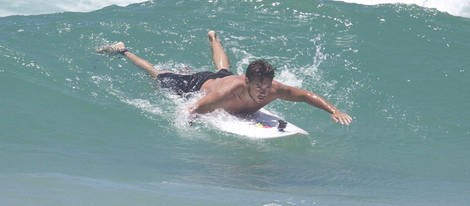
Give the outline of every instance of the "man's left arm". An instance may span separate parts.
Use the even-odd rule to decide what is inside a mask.
[[[343,125],[349,125],[352,119],[349,115],[341,111],[334,106],[325,99],[319,95],[309,91],[293,87],[279,83],[279,87],[277,91],[279,98],[289,101],[300,101],[305,102],[311,105],[321,109],[331,114],[331,118],[333,121],[341,123]]]

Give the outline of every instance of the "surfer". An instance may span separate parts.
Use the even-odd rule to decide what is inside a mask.
[[[275,68],[265,60],[257,60],[250,63],[247,68],[245,75],[234,75],[230,70],[230,62],[215,31],[208,31],[208,37],[211,45],[213,61],[215,66],[216,72],[200,72],[189,75],[178,74],[156,68],[152,64],[129,51],[122,42],[102,47],[96,51],[100,53],[115,54],[119,53],[126,57],[139,68],[145,71],[153,78],[159,81],[161,87],[170,89],[180,95],[197,91],[202,91],[204,95],[190,108],[190,114],[202,114],[211,112],[217,109],[222,109],[232,114],[252,114],[273,101],[279,99],[296,102],[304,102],[321,109],[331,114],[331,119],[343,125],[349,125],[352,119],[349,115],[339,110],[325,99],[319,95],[309,91],[286,85],[274,80],[274,76]]]

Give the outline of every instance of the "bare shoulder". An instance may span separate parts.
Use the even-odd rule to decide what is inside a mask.
[[[272,81],[271,89],[274,94],[275,92],[275,94],[284,92],[290,88],[291,88],[291,87],[280,82],[275,80]]]
[[[294,95],[300,94],[301,89],[291,86],[287,85],[277,81],[273,80],[270,92],[272,92],[269,94],[275,98],[288,99],[289,99]]]
[[[272,82],[272,87],[277,88],[285,86],[286,85],[278,81],[274,80]]]

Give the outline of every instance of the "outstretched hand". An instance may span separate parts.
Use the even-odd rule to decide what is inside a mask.
[[[338,122],[343,125],[348,125],[352,122],[352,118],[347,114],[338,110],[336,110],[332,115],[331,113],[331,118],[334,122]]]

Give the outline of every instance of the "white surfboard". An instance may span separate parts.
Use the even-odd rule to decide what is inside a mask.
[[[257,139],[266,139],[281,138],[293,136],[304,135],[308,135],[308,132],[300,128],[289,122],[283,120],[279,117],[271,113],[267,109],[262,109],[246,118],[239,118],[231,116],[230,118],[211,118],[209,122],[217,128],[222,131],[239,135]]]

